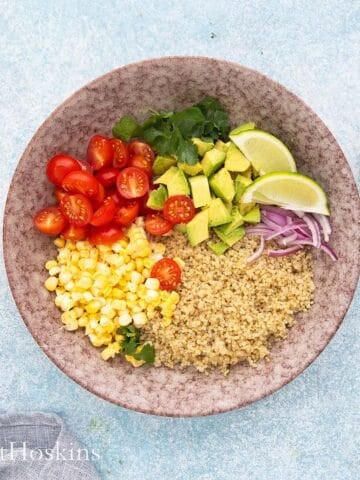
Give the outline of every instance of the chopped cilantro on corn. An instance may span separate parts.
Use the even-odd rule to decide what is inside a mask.
[[[158,243],[150,243],[142,226],[131,225],[126,238],[115,243],[111,246],[93,246],[87,241],[71,242],[58,237],[53,243],[58,247],[57,259],[47,261],[45,267],[50,275],[45,282],[45,287],[48,291],[56,293],[55,304],[62,311],[61,318],[66,330],[73,331],[81,327],[85,329],[85,333],[95,347],[106,347],[101,353],[102,359],[107,360],[121,353],[121,342],[124,338],[116,333],[118,327],[132,325],[140,329],[159,312],[162,317],[163,325],[166,326],[170,324],[179,299],[179,293],[160,290],[160,284],[158,279],[150,277],[150,271],[155,262],[161,258],[165,252],[165,245]],[[135,366],[139,366],[145,362],[136,360],[130,355],[124,357]]]

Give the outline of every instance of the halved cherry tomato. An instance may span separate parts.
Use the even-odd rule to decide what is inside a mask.
[[[125,226],[129,226],[135,220],[139,213],[140,206],[138,200],[125,201],[124,205],[120,206],[117,211],[114,218],[114,222],[120,225]]]
[[[119,173],[119,169],[112,167],[105,167],[101,169],[96,173],[95,177],[104,187],[108,187],[112,186],[116,184],[116,180]]]
[[[55,196],[58,203],[60,203],[61,199],[66,195],[68,194],[63,190],[60,188],[56,188],[55,191]]]
[[[34,217],[34,223],[38,230],[43,233],[49,235],[58,235],[62,231],[66,224],[66,220],[64,216],[58,207],[54,206],[50,206],[43,209],[36,213]]]
[[[152,268],[150,273],[150,277],[159,279],[160,285],[161,290],[173,290],[177,287],[180,282],[181,278],[181,269],[177,263],[173,259],[169,258],[163,258],[154,264]]]
[[[148,192],[149,188],[149,181],[148,177],[144,171],[138,168],[134,167],[129,167],[120,171],[119,176],[118,174],[116,185],[119,192],[121,196],[127,199],[138,198],[144,196]]]
[[[94,170],[98,170],[106,166],[110,166],[112,161],[113,155],[113,148],[109,138],[99,135],[93,135],[90,139],[87,150],[87,159],[90,164]]]
[[[127,146],[124,142],[119,139],[114,138],[110,140],[112,148],[113,148],[113,157],[112,164],[113,162],[113,167],[118,168],[124,168],[128,163],[129,159],[129,155]]]
[[[88,234],[88,229],[89,231],[88,225],[82,226],[78,226],[69,224],[62,230],[61,235],[64,239],[74,241],[80,241],[86,239]]]
[[[108,189],[106,189],[106,196],[110,196],[115,202],[118,206],[122,204],[124,201],[124,199],[120,197],[120,196],[116,187],[112,187]]]
[[[165,203],[163,209],[163,214],[165,219],[174,224],[187,223],[194,217],[196,212],[193,200],[185,195],[175,195],[168,198]]]
[[[61,199],[60,206],[61,211],[64,216],[69,223],[78,226],[84,226],[90,223],[93,213],[93,208],[89,199],[82,194],[75,194],[71,195],[67,195]]]
[[[154,235],[163,235],[169,232],[173,227],[172,223],[167,220],[159,213],[150,213],[146,215],[145,222],[145,228],[148,233]]]
[[[86,161],[77,159],[78,162],[82,171],[84,171],[90,174],[93,174],[94,170],[92,166]]]
[[[145,157],[146,159],[152,163],[155,157],[155,154],[151,147],[146,143],[139,140],[132,140],[128,145],[129,156],[132,157],[136,155],[141,155]]]
[[[46,169],[46,174],[49,180],[54,184],[58,186],[61,186],[62,181],[67,174],[73,171],[80,170],[80,166],[78,160],[68,155],[64,154],[58,154],[53,157],[48,161]]]
[[[111,224],[110,225],[106,225],[99,227],[91,227],[88,239],[90,243],[97,245],[110,245],[123,238],[124,238],[125,234],[122,227]]]
[[[84,171],[78,170],[80,171],[73,171],[66,175],[62,182],[62,187],[66,192],[75,193],[80,193],[88,197],[96,197],[99,191],[99,183],[94,176]]]
[[[115,202],[111,197],[107,197],[99,208],[95,211],[91,220],[90,224],[94,226],[100,226],[108,224],[114,217],[117,210],[117,206]]]
[[[152,175],[152,164],[150,160],[144,156],[142,155],[134,155],[134,156],[130,158],[129,166],[136,167],[144,171],[150,178]]]

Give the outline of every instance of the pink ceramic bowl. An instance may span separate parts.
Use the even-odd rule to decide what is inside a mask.
[[[41,348],[62,371],[89,391],[111,402],[136,411],[166,416],[195,416],[219,413],[244,406],[274,392],[300,374],[323,350],[337,330],[351,302],[359,272],[359,199],[355,183],[348,164],[336,141],[319,117],[298,98],[283,87],[257,72],[233,63],[203,57],[171,57],[145,61],[114,70],[82,88],[55,110],[34,135],[19,163],[12,181],[6,206],[4,229],[4,252],[8,276],[14,298],[26,325]],[[292,151],[301,171],[312,176],[323,185],[330,198],[333,230],[332,243],[339,256],[339,261],[334,263],[322,253],[314,253],[314,263],[316,290],[314,307],[305,314],[300,314],[287,339],[273,346],[270,363],[261,362],[256,369],[240,364],[234,367],[227,378],[216,372],[206,376],[191,369],[184,371],[147,367],[136,369],[118,359],[105,363],[81,332],[69,333],[61,329],[60,314],[43,285],[46,275],[43,262],[55,255],[55,248],[50,239],[34,230],[32,216],[41,206],[53,202],[53,192],[45,176],[45,165],[50,156],[62,151],[83,159],[89,136],[95,133],[111,134],[111,127],[122,114],[133,114],[141,120],[150,108],[169,110],[181,108],[199,100],[206,95],[217,97],[230,114],[233,125],[252,120],[260,127],[280,137]]]

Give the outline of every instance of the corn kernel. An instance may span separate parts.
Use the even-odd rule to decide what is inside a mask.
[[[174,257],[173,260],[178,264],[181,269],[183,269],[185,267],[185,263],[182,259],[178,257]]]
[[[86,315],[82,315],[79,319],[78,317],[78,324],[80,327],[84,327],[88,324],[88,320],[89,321],[87,316]]]
[[[160,295],[158,291],[156,290],[148,289],[146,293],[145,298],[146,302],[150,303],[154,301],[155,300],[159,299]]]
[[[74,289],[75,285],[73,281],[70,281],[68,282],[64,285],[65,289],[65,290],[70,291]]]
[[[101,353],[101,357],[106,361],[110,359],[110,358],[114,358],[117,353],[119,353],[121,348],[119,344],[117,343],[112,343],[106,347]]]
[[[142,312],[143,312],[143,308],[139,305],[137,304],[133,306],[132,305],[131,310],[132,314],[136,314]]]
[[[137,295],[133,294],[135,293],[129,292],[126,295],[126,300],[129,302],[134,302],[134,304],[137,300]]]
[[[50,270],[53,268],[58,266],[57,262],[54,260],[50,260],[45,263],[45,269]]]
[[[151,246],[154,253],[164,254],[166,250],[166,246],[164,244],[160,243],[152,243]]]
[[[114,299],[112,303],[112,307],[113,309],[122,311],[126,310],[127,306],[127,305],[126,301],[117,299]]]
[[[66,293],[62,295],[60,305],[61,310],[65,312],[65,311],[69,311],[74,305],[74,301],[73,301],[68,293]]]
[[[141,313],[134,313],[132,317],[134,325],[137,327],[139,327],[144,326],[147,322],[148,320],[146,314],[143,312],[139,312]]]
[[[108,304],[107,304],[103,306],[100,311],[102,315],[105,315],[111,319],[115,317],[116,313],[114,309]]]
[[[150,277],[146,279],[145,283],[145,287],[148,289],[154,290],[158,290],[160,287],[160,283],[158,279]]]
[[[92,280],[82,275],[76,283],[76,286],[79,288],[86,290],[91,288],[92,284]]]
[[[61,271],[59,275],[59,280],[60,284],[64,285],[71,281],[72,280],[72,276],[70,272],[66,270],[62,271]]]
[[[124,298],[125,294],[124,293],[121,289],[117,288],[113,288],[112,292],[114,300],[115,299],[120,299]]]
[[[91,302],[89,301],[93,300],[94,296],[89,292],[84,292],[83,295],[83,299],[87,302]]]
[[[121,326],[125,326],[129,325],[132,321],[132,318],[128,312],[123,312],[118,318],[118,322]]]
[[[49,275],[54,276],[59,274],[61,270],[59,266],[55,266],[49,269]]]
[[[179,292],[173,291],[170,293],[169,300],[172,302],[176,304],[179,302],[180,298],[179,294],[177,293]]]
[[[58,279],[55,277],[50,277],[45,281],[44,285],[47,290],[51,292],[55,291],[57,287],[58,283]]]
[[[95,313],[99,311],[101,307],[101,303],[97,300],[92,300],[85,308],[85,310],[89,313]]]
[[[172,322],[172,317],[170,316],[166,316],[165,318],[164,316],[161,322],[162,326],[165,327],[169,326]]]
[[[138,272],[136,271],[132,271],[131,274],[131,282],[135,284],[138,284],[142,283],[143,279],[142,275]]]
[[[82,251],[84,250],[89,251],[91,247],[91,244],[87,241],[78,241],[77,240],[76,245],[77,250]]]
[[[59,237],[60,238],[55,239],[54,242],[53,242],[55,246],[59,248],[63,248],[65,245],[65,241],[64,239]]]

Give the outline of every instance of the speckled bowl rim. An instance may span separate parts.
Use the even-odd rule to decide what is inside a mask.
[[[3,225],[3,254],[5,266],[11,292],[16,305],[23,320],[28,330],[40,348],[45,354],[70,380],[79,385],[94,395],[112,404],[140,413],[171,418],[176,417],[185,418],[193,415],[179,414],[168,415],[152,411],[148,409],[136,408],[120,400],[116,403],[105,395],[95,392],[80,380],[73,378],[71,367],[60,365],[55,355],[52,355],[51,350],[47,351],[41,348],[37,332],[32,330],[26,318],[22,313],[23,305],[18,296],[15,283],[16,279],[13,273],[7,253],[9,247],[7,237],[7,213],[14,184],[13,180],[16,174],[20,170],[25,157],[31,149],[33,144],[40,133],[51,117],[63,111],[72,100],[76,96],[85,89],[93,87],[99,84],[108,77],[119,71],[123,71],[138,66],[154,65],[160,61],[183,60],[191,60],[199,62],[218,62],[228,65],[233,68],[239,68],[263,78],[277,92],[286,92],[297,105],[305,109],[310,117],[321,123],[328,135],[334,142],[338,151],[347,163],[353,178],[357,195],[357,201],[354,207],[359,217],[360,207],[360,200],[359,191],[351,168],[344,153],[333,135],[325,123],[318,114],[314,112],[306,102],[275,80],[253,68],[235,62],[207,56],[186,56],[176,55],[158,57],[137,61],[116,68],[98,77],[84,85],[69,96],[57,107],[50,113],[34,133],[22,155],[13,174],[7,196],[4,210]],[[218,407],[218,409],[194,415],[198,417],[213,415],[233,411],[250,405],[274,393],[287,385],[306,370],[318,357],[330,342],[340,327],[352,303],[360,275],[360,260],[357,264],[357,277],[349,287],[351,292],[348,303],[343,314],[338,320],[337,324],[320,349],[314,352],[310,359],[302,365],[278,386],[272,387],[267,386],[251,400],[244,402],[239,402],[239,405],[229,408]]]

